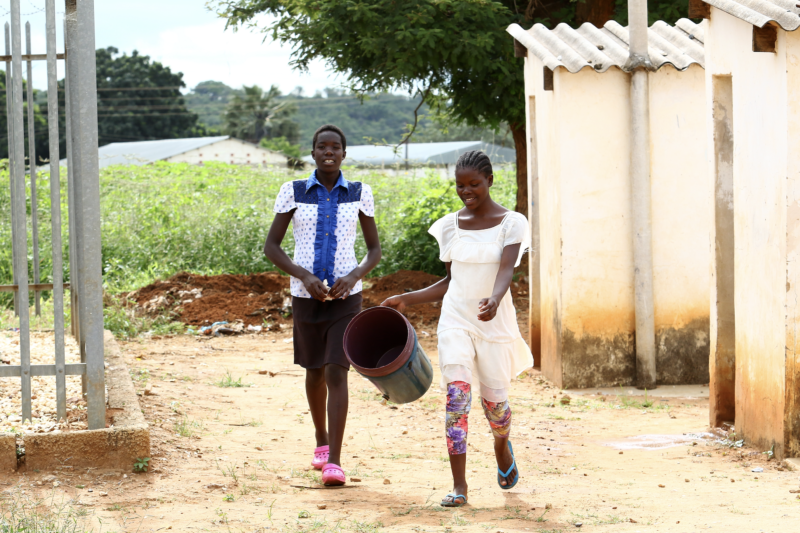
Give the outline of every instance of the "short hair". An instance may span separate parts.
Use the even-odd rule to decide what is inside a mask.
[[[474,170],[482,174],[486,177],[493,175],[493,168],[489,157],[483,151],[469,151],[462,154],[457,161],[455,170],[457,171],[464,169],[469,169]]]
[[[343,149],[346,149],[346,137],[343,131],[338,127],[331,124],[327,124],[320,127],[315,131],[312,142],[312,148],[313,150],[316,146],[317,141],[320,134],[326,132],[332,132],[338,134],[340,137]]]

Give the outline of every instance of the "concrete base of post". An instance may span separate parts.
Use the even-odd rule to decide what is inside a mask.
[[[108,390],[108,402],[107,417],[110,427],[105,429],[81,431],[23,435],[20,439],[25,451],[24,458],[18,462],[16,454],[17,439],[14,435],[0,436],[0,471],[17,470],[41,471],[63,467],[84,468],[88,467],[124,471],[131,471],[137,459],[150,457],[150,440],[149,427],[142,413],[127,365],[112,334],[106,330],[104,340],[106,364],[105,378]]]

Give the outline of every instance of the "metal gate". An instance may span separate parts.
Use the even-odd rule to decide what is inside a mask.
[[[57,53],[57,14],[54,0],[43,0],[46,17],[46,54],[34,54],[31,49],[30,22],[25,25],[26,50],[23,55],[20,0],[11,0],[10,21],[5,24],[5,54],[0,61],[5,61],[11,208],[13,284],[0,287],[15,292],[14,304],[19,320],[20,366],[0,366],[0,376],[21,378],[22,421],[31,419],[31,377],[36,376],[53,376],[56,381],[56,402],[58,419],[66,418],[66,375],[81,375],[88,413],[88,429],[105,428],[105,400],[101,252],[95,42],[94,0],[65,0],[63,25],[65,48],[64,54]],[[32,75],[32,61],[47,61],[47,94],[53,274],[52,283],[41,283],[39,276],[39,243],[37,213],[36,164]],[[30,365],[30,291],[34,292],[35,313],[40,313],[40,294],[41,290],[53,290],[55,346],[54,364]],[[57,60],[65,60],[65,118],[67,158],[69,261],[70,284],[64,283],[63,274],[59,136],[59,107],[57,73]],[[81,363],[65,365],[64,288],[70,291],[72,333],[80,345]],[[24,100],[28,101],[27,118],[30,197],[26,190],[26,162]],[[27,227],[27,202],[30,202],[32,241],[29,247]],[[23,63],[27,66],[27,95],[23,94]],[[33,273],[33,280],[29,280],[29,268]]]

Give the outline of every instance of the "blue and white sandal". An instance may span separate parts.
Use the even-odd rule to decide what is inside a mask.
[[[508,490],[512,488],[516,485],[520,478],[518,469],[516,463],[511,442],[508,439],[508,447],[510,452],[512,456],[512,464],[509,468],[505,473],[498,468],[498,477],[497,481],[500,488],[504,490]],[[515,471],[515,475],[513,480],[509,480],[508,477],[512,471]],[[504,487],[501,483],[501,477],[506,480],[507,483]]]
[[[463,495],[457,495],[454,493],[448,493],[445,497],[440,504],[443,507],[460,507],[466,504],[468,499]],[[448,502],[447,498],[451,498]]]

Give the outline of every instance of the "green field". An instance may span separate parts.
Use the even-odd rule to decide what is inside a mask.
[[[214,163],[200,167],[173,163],[158,163],[153,165],[106,167],[101,173],[102,240],[104,288],[110,294],[135,289],[183,270],[205,274],[262,272],[275,268],[262,254],[263,243],[273,216],[272,205],[282,182],[305,177],[309,172],[276,171]],[[373,275],[382,275],[401,269],[415,269],[438,273],[442,272],[434,239],[427,234],[427,228],[439,217],[458,208],[460,203],[455,193],[453,180],[440,178],[431,171],[417,170],[415,174],[393,176],[379,171],[346,171],[348,179],[362,181],[372,186],[376,202],[376,218],[383,248],[383,260]],[[12,284],[10,221],[9,180],[7,170],[0,173],[3,183],[0,194],[0,284]],[[42,282],[51,281],[49,175],[43,174],[36,181],[39,199],[38,216],[40,230]],[[496,172],[494,198],[507,207],[513,207],[515,190],[513,168]],[[67,240],[67,218],[65,214],[62,229],[65,246],[65,280],[69,280]],[[11,304],[10,293],[0,293],[0,308]],[[62,208],[66,214],[66,186],[62,184]],[[288,252],[293,244],[290,231],[284,243]],[[357,242],[359,257],[366,251],[360,238]],[[32,259],[29,218],[29,255]]]

